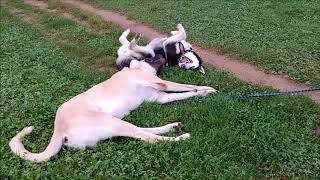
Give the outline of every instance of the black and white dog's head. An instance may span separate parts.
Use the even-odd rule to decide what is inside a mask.
[[[177,27],[177,31],[172,31],[171,34],[173,35],[166,39],[162,42],[161,41],[161,45],[153,45],[155,54],[159,54],[163,55],[166,59],[167,61],[167,65],[172,66],[177,65],[181,68],[187,70],[192,69],[197,70],[205,75],[205,71],[203,67],[202,60],[198,54],[194,51],[193,52],[192,45],[184,40],[186,40],[186,33],[182,25],[178,23]],[[149,43],[151,43],[155,40],[153,40]]]
[[[136,45],[140,38],[140,34],[137,34],[130,43],[127,39],[127,37],[130,32],[129,29],[122,33],[119,39],[121,46],[118,50],[118,56],[116,61],[118,69],[120,70],[125,67],[129,67],[132,60],[142,60],[147,58],[151,58],[158,54],[165,58],[166,64],[171,66],[176,65],[183,69],[189,70],[190,69],[198,70],[200,72],[204,74],[205,72],[202,64],[202,60],[197,53],[192,50],[192,45],[185,41],[186,37],[186,33],[182,25],[178,23],[177,27],[178,31],[171,31],[172,36],[165,38],[157,38],[153,39],[150,43],[145,46]]]
[[[177,44],[179,44],[180,54],[180,56],[178,60],[178,64],[180,68],[185,69],[193,69],[197,70],[202,73],[205,74],[205,71],[202,64],[202,60],[198,54],[192,50],[191,44],[188,50],[185,49],[185,44],[188,42],[182,41],[181,41]]]

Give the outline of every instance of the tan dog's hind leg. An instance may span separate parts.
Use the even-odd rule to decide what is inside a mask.
[[[134,125],[130,123],[114,117],[104,113],[100,113],[95,115],[93,119],[93,117],[82,117],[82,123],[86,126],[78,126],[74,129],[72,129],[66,134],[69,134],[67,146],[82,148],[89,146],[94,146],[94,144],[100,140],[108,138],[120,136],[123,137],[129,137],[142,140],[147,142],[152,143],[159,141],[177,141],[186,139],[190,137],[190,134],[186,133],[180,136],[176,137],[167,137],[156,135],[161,134],[172,130],[181,128],[181,123],[174,123],[166,125],[161,127],[151,128],[141,128]],[[85,136],[90,133],[90,137]],[[91,142],[92,139],[95,142]]]
[[[138,132],[134,138],[140,139],[147,142],[152,143],[158,142],[161,141],[178,141],[187,139],[191,137],[192,136],[188,133],[183,134],[177,137],[171,137],[161,136],[144,131],[140,131],[139,134]]]
[[[183,134],[177,137],[172,137],[160,136],[156,134],[161,134],[170,131],[175,128],[176,125],[178,129],[181,124],[169,124],[161,127],[151,128],[141,128],[127,122],[123,121],[119,119],[118,121],[119,125],[115,126],[116,130],[118,136],[122,136],[129,137],[142,140],[150,143],[154,143],[160,141],[177,141],[184,140],[191,137],[192,136],[188,133]]]

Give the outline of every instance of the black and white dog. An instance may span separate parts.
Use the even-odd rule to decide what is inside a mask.
[[[205,72],[202,64],[202,60],[192,49],[192,45],[186,41],[186,33],[182,25],[178,23],[177,27],[177,31],[171,31],[171,36],[167,38],[157,38],[153,39],[150,43],[145,46],[136,45],[140,38],[140,34],[137,34],[130,43],[127,39],[127,37],[130,32],[129,28],[123,32],[119,39],[121,46],[118,50],[118,56],[116,60],[116,63],[119,70],[125,67],[129,67],[130,63],[133,59],[140,60],[146,59],[150,60],[157,55],[157,59],[160,55],[166,59],[166,65],[172,66],[177,65],[181,68],[186,70],[191,69],[197,70],[204,74]]]

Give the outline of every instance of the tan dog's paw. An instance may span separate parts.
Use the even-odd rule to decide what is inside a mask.
[[[211,87],[205,86],[197,86],[196,90],[199,91],[208,90],[211,92],[209,93],[216,92],[217,92],[217,90]]]
[[[180,131],[183,127],[184,125],[180,122],[174,122],[176,123],[172,123],[172,129],[175,131]]]
[[[186,133],[184,134],[183,134],[177,137],[179,140],[185,140],[190,138],[191,136],[191,134],[190,133]]]
[[[198,95],[203,96],[207,96],[209,94],[214,93],[217,91],[215,89],[212,89],[208,90],[203,90],[197,91]]]

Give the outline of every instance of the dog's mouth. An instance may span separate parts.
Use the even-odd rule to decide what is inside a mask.
[[[179,59],[178,63],[179,67],[186,70],[188,69],[192,69],[196,68],[192,66],[190,67],[189,68],[188,64],[192,64],[193,62],[190,58],[186,57],[183,53]]]
[[[193,63],[193,61],[184,55],[182,55],[179,59],[179,64],[182,64]]]

